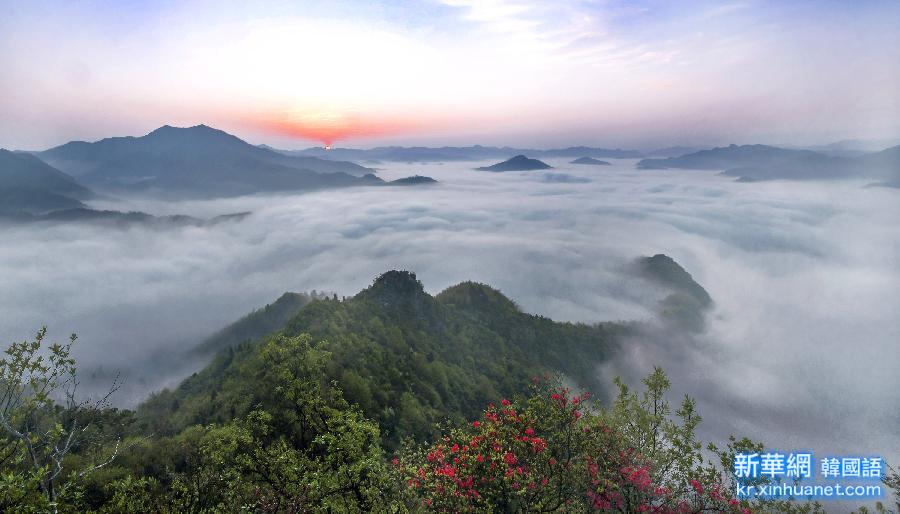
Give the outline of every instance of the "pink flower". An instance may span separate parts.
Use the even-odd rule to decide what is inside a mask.
[[[506,399],[502,399],[501,402],[502,405],[504,406],[508,406],[510,405],[510,401]]]

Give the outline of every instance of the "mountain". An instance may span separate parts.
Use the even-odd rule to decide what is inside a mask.
[[[657,254],[650,257],[641,257],[635,261],[637,274],[643,278],[663,288],[666,292],[666,296],[662,299],[657,307],[657,312],[662,319],[670,322],[683,329],[700,332],[705,326],[705,314],[713,306],[713,301],[705,289],[693,279],[694,278],[672,258],[663,254]]]
[[[324,295],[319,295],[314,290],[311,294],[287,292],[271,303],[250,313],[204,340],[196,347],[192,349],[192,353],[203,355],[211,355],[226,349],[236,347],[240,344],[252,342],[280,329],[303,307],[314,300],[328,298]]]
[[[517,155],[507,160],[493,165],[476,168],[477,170],[484,171],[500,172],[509,171],[524,171],[548,169],[553,168],[540,160],[528,158],[524,155]]]
[[[547,318],[526,313],[496,288],[473,282],[463,282],[431,296],[413,272],[394,270],[382,274],[355,296],[341,300],[324,296],[309,298],[286,294],[273,304],[246,317],[201,343],[197,352],[220,351],[209,365],[176,388],[155,394],[137,410],[144,429],[161,434],[177,433],[189,425],[220,422],[244,415],[257,406],[264,406],[273,393],[255,382],[267,364],[258,354],[267,333],[293,337],[307,334],[315,351],[327,357],[322,381],[340,387],[345,398],[360,407],[366,416],[379,422],[386,442],[394,448],[403,437],[431,437],[434,423],[446,419],[457,421],[473,418],[487,402],[523,391],[523,385],[544,372],[562,372],[572,383],[603,394],[606,387],[595,370],[617,352],[626,337],[640,328],[635,323],[609,322],[590,324],[557,322]],[[712,304],[707,294],[678,263],[662,254],[638,262],[636,273],[676,298],[668,306],[671,319],[682,326],[679,316],[688,316],[685,297],[702,311]]]
[[[864,155],[855,159],[871,178],[882,180],[884,185],[890,185],[900,182],[900,145],[877,152]]]
[[[723,170],[725,175],[759,180],[780,179],[827,179],[850,178],[859,174],[858,162],[848,158],[827,156],[813,151],[787,149],[764,145],[731,145],[664,159],[643,159],[637,165],[640,169],[666,169],[670,168],[716,170]]]
[[[595,148],[583,146],[579,146],[561,149],[539,150],[535,152],[526,152],[543,157],[572,157],[581,156],[600,157],[625,159],[632,158],[639,158],[643,156],[639,151],[631,150],[613,149]]]
[[[318,299],[300,307],[279,332],[291,336],[309,334],[318,352],[328,352],[325,382],[336,381],[345,397],[382,425],[386,440],[396,445],[402,437],[431,435],[434,423],[447,418],[461,420],[474,416],[486,403],[522,390],[532,377],[551,370],[563,371],[574,382],[602,390],[595,368],[617,350],[619,337],[630,329],[619,323],[581,324],[561,323],[525,313],[496,289],[468,281],[449,288],[434,297],[426,292],[414,273],[392,270],[376,278],[372,285],[347,300]],[[225,347],[208,367],[191,377],[176,389],[157,394],[140,407],[139,414],[148,428],[158,433],[174,433],[191,424],[214,422],[239,416],[265,401],[268,392],[254,386],[259,366],[267,365],[256,357],[257,343]],[[254,333],[262,333],[277,324],[272,323]],[[242,337],[230,337],[232,343]]]
[[[109,210],[97,210],[84,207],[60,209],[38,214],[20,211],[16,212],[0,212],[0,222],[23,223],[37,222],[52,223],[85,223],[102,224],[108,226],[125,228],[137,225],[155,228],[169,228],[189,226],[210,226],[226,222],[234,222],[242,220],[251,213],[245,212],[222,215],[206,220],[183,215],[156,216],[137,211],[125,212]]]
[[[828,144],[806,147],[806,149],[822,153],[831,156],[856,157],[867,154],[884,150],[894,146],[900,145],[900,139],[847,139]]]
[[[662,158],[675,157],[697,152],[703,150],[702,148],[683,146],[673,146],[671,147],[667,147],[645,152],[644,157],[651,158]]]
[[[40,214],[55,210],[81,208],[85,205],[81,201],[89,198],[94,195],[70,176],[49,165],[32,155],[0,149],[0,212],[9,213],[19,213]]]
[[[592,158],[593,157],[581,157],[570,162],[572,164],[589,165],[600,165],[607,166],[611,164],[608,162]]]
[[[362,162],[381,161],[410,162],[433,162],[479,160],[503,158],[510,155],[523,154],[542,157],[574,157],[587,155],[597,158],[639,158],[643,156],[640,152],[633,150],[612,149],[583,146],[544,150],[474,145],[465,147],[410,147],[392,146],[367,149],[356,149],[336,148],[329,150],[319,147],[310,148],[302,150],[278,150],[287,155],[296,155],[313,156],[329,159],[350,159]]]
[[[413,175],[415,176],[406,177],[399,179],[394,180],[387,183],[389,185],[398,185],[402,186],[413,185],[420,185],[435,184],[439,182],[431,177],[417,175]]]
[[[231,134],[203,125],[188,128],[162,127],[142,137],[114,137],[95,142],[72,142],[38,153],[40,158],[97,189],[115,192],[138,192],[170,197],[219,197],[277,191],[290,191],[373,184],[359,177],[373,171],[353,163],[327,160],[314,157],[292,156],[251,145]]]

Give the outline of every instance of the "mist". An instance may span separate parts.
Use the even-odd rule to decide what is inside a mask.
[[[735,182],[714,172],[636,170],[632,160],[611,160],[613,166],[590,169],[548,158],[555,171],[482,173],[472,169],[490,163],[392,164],[378,172],[386,181],[419,173],[441,181],[428,187],[367,187],[298,194],[173,203],[142,199],[93,201],[92,207],[208,217],[232,212],[253,211],[245,220],[208,227],[114,229],[88,224],[5,226],[5,243],[0,246],[0,341],[25,340],[46,323],[54,341],[78,333],[75,355],[92,388],[120,371],[126,383],[114,400],[125,407],[199,369],[202,361],[173,366],[165,356],[176,354],[244,314],[276,299],[283,292],[317,290],[352,296],[387,269],[412,269],[431,294],[464,280],[475,280],[498,288],[528,312],[568,321],[644,320],[650,322],[619,357],[597,369],[605,376],[621,375],[634,384],[657,364],[671,377],[675,401],[685,392],[698,398],[704,436],[719,442],[732,433],[761,440],[770,448],[880,455],[895,463],[900,454],[895,442],[900,434],[900,354],[895,346],[900,338],[900,230],[900,191],[852,182]],[[703,334],[681,334],[654,323],[653,308],[660,293],[625,271],[635,257],[660,253],[674,257],[716,301]]]

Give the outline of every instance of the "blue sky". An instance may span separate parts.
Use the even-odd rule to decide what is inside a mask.
[[[900,127],[900,2],[772,2],[737,0],[732,2],[456,0],[386,2],[330,1],[286,2],[7,2],[0,0],[0,65],[6,72],[0,84],[0,147],[39,148],[70,140],[145,133],[160,125],[212,124],[254,141],[298,148],[331,140],[340,145],[473,143],[534,145],[585,144],[624,146],[741,142],[808,143],[855,137],[897,137]]]

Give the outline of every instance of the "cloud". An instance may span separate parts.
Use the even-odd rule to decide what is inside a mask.
[[[0,147],[38,149],[77,139],[93,140],[113,134],[141,134],[163,125],[214,124],[256,142],[295,148],[323,138],[368,145],[411,141],[445,145],[450,137],[462,144],[653,146],[675,144],[706,145],[737,141],[806,144],[818,140],[884,136],[900,131],[897,17],[899,6],[889,3],[753,2],[743,3],[632,1],[447,0],[443,2],[370,4],[356,0],[333,2],[227,2],[212,5],[208,2],[144,3],[131,10],[111,9],[107,2],[16,5],[0,22],[0,68],[13,79],[0,97]]]
[[[119,400],[131,404],[152,389],[174,382],[192,369],[159,368],[170,355],[285,292],[317,289],[352,296],[383,271],[394,268],[414,270],[432,294],[466,279],[495,285],[527,311],[569,321],[650,319],[659,294],[623,272],[633,257],[663,252],[673,257],[709,291],[716,303],[707,332],[694,338],[657,326],[636,337],[622,358],[601,370],[608,376],[621,374],[634,383],[656,363],[671,373],[674,390],[698,396],[705,436],[721,439],[731,433],[760,436],[771,447],[807,447],[889,454],[897,437],[898,374],[900,329],[895,292],[900,289],[897,191],[845,183],[736,183],[715,173],[635,170],[632,162],[615,161],[601,173],[552,159],[548,160],[567,180],[544,182],[537,173],[485,174],[471,169],[484,163],[390,164],[380,173],[386,180],[421,173],[441,181],[430,188],[368,188],[184,203],[105,200],[99,207],[146,210],[155,214],[183,213],[205,218],[224,213],[251,210],[253,214],[240,223],[159,231],[135,228],[112,231],[84,225],[5,228],[5,244],[0,247],[0,311],[0,340],[23,339],[46,322],[56,340],[76,331],[81,337],[76,354],[83,366],[105,377],[119,368],[129,380]]]

